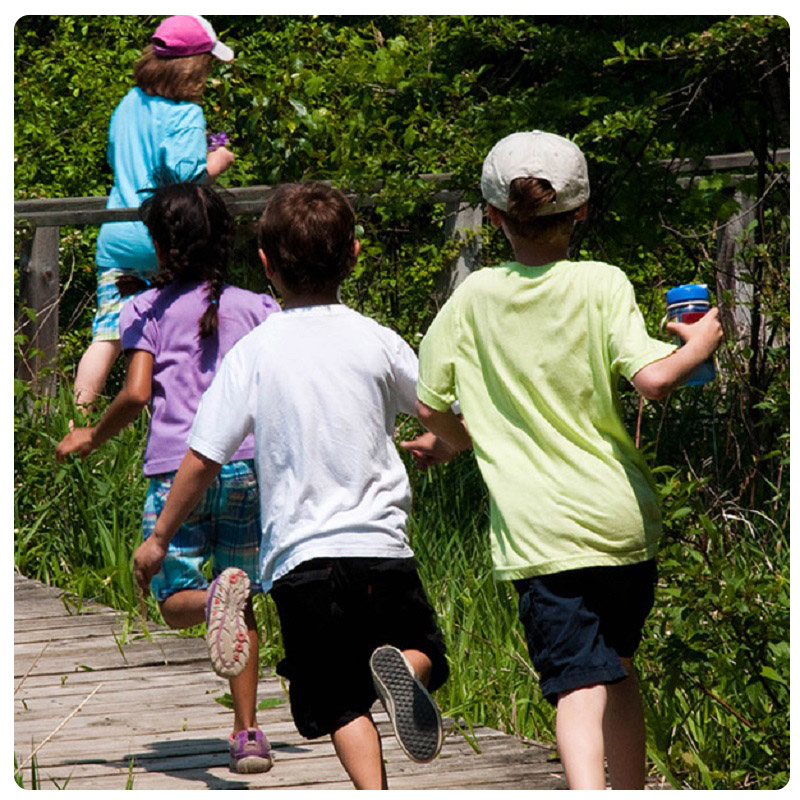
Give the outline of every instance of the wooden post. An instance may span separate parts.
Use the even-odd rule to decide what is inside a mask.
[[[51,395],[55,388],[55,377],[52,373],[41,375],[42,368],[53,367],[57,364],[59,287],[59,227],[34,227],[33,240],[27,265],[23,264],[20,273],[20,292],[22,306],[35,311],[35,318],[31,321],[23,314],[19,315],[22,320],[21,331],[28,339],[17,359],[17,376],[32,382],[36,390]]]
[[[444,275],[439,287],[439,297],[443,303],[452,292],[470,273],[479,268],[481,245],[480,233],[483,220],[483,210],[481,206],[473,206],[464,202],[454,201],[446,203],[446,214],[445,231],[448,239],[453,239],[460,243],[459,253],[449,272]]]
[[[755,200],[736,187],[733,195],[740,209],[720,230],[718,238],[718,247],[716,277],[717,299],[721,300],[723,292],[729,292],[732,298],[732,305],[721,309],[724,325],[736,341],[747,343],[750,341],[752,322],[753,284],[742,274],[748,272],[748,266],[738,259],[737,255],[745,244],[742,237],[746,229],[755,217]]]

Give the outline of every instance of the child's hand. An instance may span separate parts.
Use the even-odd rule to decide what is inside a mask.
[[[153,577],[160,571],[167,552],[167,547],[159,543],[155,536],[150,535],[135,551],[133,559],[133,572],[135,580],[143,592],[147,592]]]
[[[59,443],[56,449],[56,458],[59,463],[63,462],[67,455],[75,453],[83,459],[87,457],[96,447],[93,440],[94,436],[94,428],[81,427],[73,430]]]
[[[234,154],[224,146],[222,146],[208,153],[207,157],[206,168],[207,173],[212,179],[218,176],[232,165],[235,159]]]
[[[400,446],[411,453],[418,468],[424,472],[430,466],[449,461],[456,455],[456,451],[448,445],[440,438],[428,431],[412,440],[400,442]]]
[[[679,336],[686,344],[695,339],[695,346],[699,347],[703,353],[703,358],[708,358],[717,348],[723,339],[723,331],[718,318],[720,310],[716,307],[711,309],[701,318],[693,323],[689,324],[672,321],[667,323],[666,327],[667,331]]]

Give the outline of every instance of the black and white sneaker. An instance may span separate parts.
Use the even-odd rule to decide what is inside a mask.
[[[375,687],[391,721],[395,735],[402,749],[411,760],[418,762],[429,762],[437,756],[441,747],[443,738],[441,715],[432,697],[416,676],[411,666],[401,651],[394,647],[386,645],[376,648],[370,659],[370,666]]]

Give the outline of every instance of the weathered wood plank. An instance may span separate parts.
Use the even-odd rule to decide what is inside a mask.
[[[15,679],[14,753],[23,762],[35,749],[39,779],[44,788],[62,786],[71,789],[124,789],[131,779],[135,789],[247,788],[260,789],[351,789],[329,739],[303,741],[294,726],[284,690],[274,674],[259,683],[259,699],[283,699],[278,706],[260,711],[259,718],[275,749],[276,766],[268,775],[232,775],[227,768],[227,737],[234,719],[231,711],[213,700],[228,691],[228,683],[210,671],[204,640],[177,636],[155,625],[150,628],[154,641],[130,636],[120,644],[119,633],[126,619],[97,605],[89,607],[92,613],[69,616],[56,591],[38,585],[15,576],[15,594],[24,599],[15,603],[15,623],[20,641],[15,641],[15,674],[20,677],[37,658],[36,667],[25,677]],[[559,767],[549,762],[550,748],[529,747],[495,730],[477,729],[471,744],[449,723],[441,757],[426,766],[408,761],[395,741],[385,712],[377,704],[374,713],[382,737],[390,784],[395,788],[513,788],[543,786],[559,780]],[[33,607],[51,603],[50,613],[61,612],[61,622],[54,616],[48,628],[29,616]],[[103,666],[93,671],[73,671],[82,664]],[[30,785],[30,765],[22,770],[23,781]],[[165,667],[164,659],[180,660]]]
[[[126,221],[138,219],[138,209],[106,209],[107,196],[72,198],[45,198],[16,201],[14,205],[14,219],[19,222],[26,222],[34,226],[54,226],[65,225],[74,226],[98,224],[108,221]],[[228,202],[231,212],[236,216],[258,215],[262,212],[267,198],[275,190],[275,186],[220,188],[221,193]],[[356,207],[372,207],[378,202],[375,196],[381,191],[381,184],[375,184],[370,191],[362,193],[344,192]],[[429,203],[458,202],[463,196],[463,190],[432,190]],[[435,187],[450,180],[451,174],[427,175],[418,176]]]
[[[676,172],[719,171],[730,169],[742,169],[751,167],[756,164],[756,155],[752,152],[733,153],[708,156],[699,161],[688,159],[683,160],[671,159],[661,160],[660,163]],[[773,163],[789,163],[790,148],[779,148],[769,155]]]

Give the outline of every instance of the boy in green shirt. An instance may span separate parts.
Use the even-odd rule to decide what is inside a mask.
[[[543,693],[557,707],[556,740],[570,788],[606,788],[604,757],[613,789],[642,789],[644,784],[645,730],[640,696],[632,658],[653,599],[660,514],[652,476],[622,424],[617,384],[622,374],[648,399],[662,399],[717,348],[722,335],[715,308],[694,325],[670,323],[667,328],[686,342],[681,348],[650,338],[629,282],[620,269],[603,263],[566,261],[572,225],[586,216],[589,188],[585,157],[571,141],[552,134],[535,131],[512,134],[496,144],[483,163],[482,188],[491,222],[505,231],[516,260],[472,274],[453,294],[434,320],[421,345],[418,390],[419,418],[427,428],[457,449],[472,447],[491,496],[492,555],[496,577],[515,582],[530,655],[540,677]],[[463,420],[449,410],[455,400],[460,403]]]

